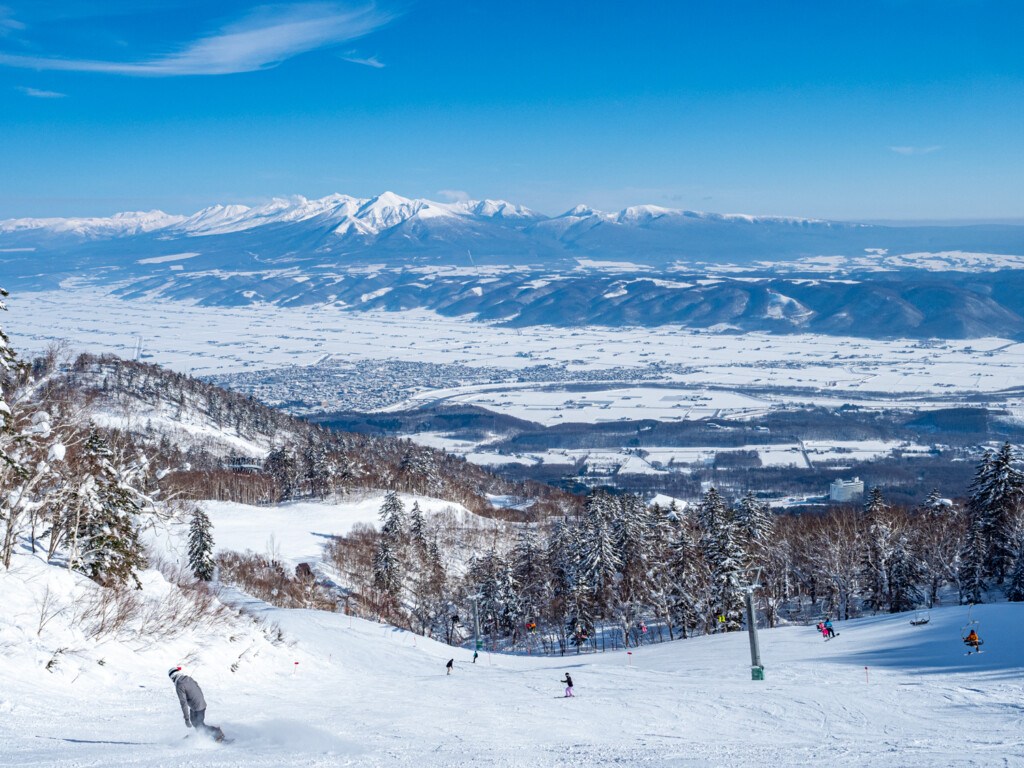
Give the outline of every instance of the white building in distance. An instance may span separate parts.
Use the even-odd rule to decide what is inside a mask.
[[[831,501],[840,502],[852,501],[862,496],[864,492],[864,482],[856,477],[851,480],[847,480],[837,479],[831,483],[829,495]]]

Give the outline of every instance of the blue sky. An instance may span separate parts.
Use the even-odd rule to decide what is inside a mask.
[[[700,210],[872,220],[1024,219],[1024,2],[972,0],[798,1],[754,0],[631,2],[551,0],[502,3],[474,0],[254,3],[184,0],[0,1],[0,216],[103,215],[119,210],[159,208],[181,214],[215,202],[257,203],[275,195],[375,194],[385,190],[432,199],[505,198],[554,215],[580,202],[611,210],[642,202]]]

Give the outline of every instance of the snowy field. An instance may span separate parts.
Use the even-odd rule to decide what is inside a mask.
[[[596,423],[629,420],[755,419],[776,408],[802,406],[932,409],[966,403],[1004,408],[1013,418],[1024,419],[1024,399],[1019,372],[1024,369],[1024,344],[1002,339],[958,341],[876,341],[826,336],[710,333],[671,327],[636,329],[530,327],[514,329],[421,311],[395,313],[346,311],[333,306],[211,308],[161,300],[121,301],[96,288],[13,295],[5,321],[18,349],[34,353],[63,338],[73,348],[133,357],[140,348],[146,359],[182,372],[205,375],[272,370],[330,362],[384,361],[459,366],[483,370],[506,379],[527,367],[548,366],[559,369],[558,379],[459,384],[440,376],[429,386],[412,371],[401,383],[384,376],[371,383],[356,379],[353,388],[385,388],[392,397],[388,410],[443,403],[472,405],[550,426],[574,422]],[[479,465],[587,462],[636,474],[661,473],[667,465],[696,465],[714,460],[716,448],[653,448],[645,459],[592,451],[502,454],[489,451],[484,443],[453,440],[442,434],[416,433],[410,439],[456,453]],[[824,462],[864,461],[893,454],[924,455],[931,447],[867,441],[838,445],[771,443],[754,446],[764,467],[811,466]],[[149,419],[171,429],[182,444],[209,437],[206,425],[172,424],[171,414],[135,413],[137,422]],[[585,375],[622,369],[652,372],[659,381],[587,381]],[[269,446],[246,446],[230,436],[220,436],[221,442],[244,454],[263,455]],[[309,378],[318,392],[317,368],[298,368],[296,376]],[[585,387],[573,385],[572,376],[579,376]],[[333,394],[324,389],[325,405]]]
[[[321,564],[323,547],[332,537],[347,535],[357,523],[378,526],[380,509],[384,501],[384,493],[367,493],[358,498],[334,503],[310,501],[290,502],[269,506],[256,506],[226,501],[203,501],[202,505],[213,525],[216,550],[248,551],[272,556],[292,569],[300,563]],[[443,512],[452,515],[457,524],[492,527],[500,523],[473,514],[457,503],[413,494],[398,494],[407,512],[417,502],[426,517]],[[162,558],[172,562],[187,562],[186,553],[181,544],[187,536],[187,522],[174,524],[168,529],[152,532],[150,543]]]
[[[0,574],[0,587],[10,596],[0,634],[5,653],[0,658],[0,750],[5,765],[38,768],[211,766],[547,766],[592,765],[691,766],[1024,766],[1020,729],[1024,714],[1024,648],[1016,639],[1024,625],[1024,605],[1000,604],[975,607],[985,654],[965,657],[959,639],[967,608],[936,609],[928,626],[912,627],[904,614],[837,623],[840,635],[826,644],[812,628],[793,626],[760,632],[766,681],[751,681],[746,634],[705,637],[610,654],[543,658],[483,653],[475,666],[467,649],[454,649],[392,628],[338,614],[275,609],[249,601],[251,609],[284,628],[287,643],[261,646],[232,671],[230,663],[245,648],[227,641],[86,645],[45,629],[36,637],[31,600],[11,584],[15,578],[38,584],[43,566],[22,560],[11,574]],[[166,668],[183,662],[207,694],[209,719],[237,740],[231,745],[216,745],[187,736]],[[67,661],[47,673],[39,648],[67,642]],[[563,699],[559,680],[568,671],[575,680],[576,699]],[[455,657],[454,675],[445,676],[445,661]]]
[[[934,407],[966,395],[986,395],[1024,413],[1024,398],[1006,398],[1000,391],[1020,385],[1019,371],[1024,367],[1024,344],[1003,339],[922,342],[910,340],[882,341],[827,336],[711,333],[678,328],[557,328],[542,326],[514,329],[421,311],[396,313],[347,311],[333,306],[213,308],[160,300],[121,301],[96,288],[70,288],[63,291],[16,294],[9,298],[5,326],[21,351],[38,352],[63,339],[76,349],[133,357],[140,342],[146,359],[185,373],[207,375],[312,364],[324,360],[402,360],[518,370],[531,365],[563,365],[578,371],[605,370],[622,366],[684,365],[687,372],[665,377],[669,388],[611,386],[607,392],[540,391],[541,385],[455,388],[420,392],[408,403],[435,400],[467,402],[545,422],[632,418],[641,410],[665,419],[734,414],[754,415],[778,403]]]

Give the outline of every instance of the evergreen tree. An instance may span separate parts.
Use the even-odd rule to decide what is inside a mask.
[[[482,631],[494,638],[505,636],[514,632],[519,622],[519,608],[514,579],[509,564],[492,548],[481,558],[475,558],[469,569],[469,580],[476,588],[479,596],[477,605],[481,622]]]
[[[406,540],[406,527],[404,506],[396,492],[388,492],[385,497],[379,513],[382,524],[377,550],[373,559],[374,584],[384,592],[396,603],[399,599],[404,576],[404,552]]]
[[[1020,602],[1024,601],[1024,534],[1017,537],[1016,557],[1014,565],[1010,572],[1006,588],[1006,595],[1008,600],[1012,602]]]
[[[744,552],[731,515],[724,501],[716,489],[710,488],[702,499],[697,511],[697,518],[702,530],[700,549],[710,573],[711,619],[725,631],[735,631],[742,628],[744,605],[742,590],[747,557]]]
[[[547,597],[548,585],[544,553],[539,546],[535,530],[530,526],[523,526],[517,533],[516,540],[511,555],[512,576],[518,588],[519,601],[524,618],[536,622],[541,611],[541,607]]]
[[[131,581],[140,589],[137,572],[146,566],[146,562],[135,518],[142,508],[132,488],[123,481],[113,463],[113,453],[94,427],[85,444],[87,471],[79,491],[81,507],[76,521],[75,546],[70,564],[104,586],[121,586]]]
[[[768,504],[757,500],[752,492],[748,492],[737,505],[734,515],[736,525],[740,533],[750,545],[751,553],[759,550],[772,541],[775,530],[775,518]]]
[[[196,505],[193,510],[190,523],[188,545],[188,558],[189,566],[196,578],[201,581],[208,582],[212,580],[215,568],[212,555],[214,544],[212,536],[212,525],[206,513],[200,506]]]
[[[426,524],[424,516],[420,507],[418,501],[414,501],[410,511],[409,520],[409,535],[414,545],[421,551],[426,547],[426,540],[425,536]]]
[[[712,593],[712,578],[707,564],[700,554],[700,530],[690,519],[680,519],[677,525],[675,540],[671,542],[668,569],[671,574],[669,598],[670,611],[674,621],[679,626],[683,638],[688,638],[703,623],[708,631],[712,631],[715,625]]]
[[[567,521],[559,520],[555,524],[547,543],[547,548],[545,560],[550,576],[550,597],[546,604],[545,617],[550,625],[557,626],[568,629],[570,637],[572,633],[571,627],[575,616],[575,604],[574,600],[579,569],[580,550],[578,529]]]
[[[603,492],[597,492],[588,497],[585,508],[581,536],[582,549],[577,584],[580,589],[576,597],[577,601],[585,603],[594,617],[605,618],[617,603],[616,587],[617,575],[621,566],[614,521],[617,504],[614,498]]]
[[[624,643],[628,645],[632,636],[636,635],[637,627],[642,623],[651,603],[653,582],[651,573],[654,557],[653,546],[654,542],[651,512],[641,496],[633,494],[626,494],[616,498],[618,510],[614,525],[618,558],[620,563],[617,580],[618,606],[618,617],[621,624]]]
[[[923,570],[919,560],[912,550],[906,536],[899,536],[896,541],[889,559],[889,610],[893,613],[908,611],[918,607],[924,599],[920,587],[923,577]]]
[[[986,546],[985,573],[994,578],[997,584],[1002,584],[1015,559],[1014,535],[1017,530],[1021,504],[1024,493],[1024,476],[1013,466],[1018,457],[1010,443],[1006,442],[990,461],[983,485],[980,489]]]
[[[972,603],[981,603],[987,586],[984,576],[984,567],[986,554],[984,530],[984,519],[977,515],[969,520],[968,527],[960,557],[959,577],[960,581],[961,601],[966,601]]]
[[[876,486],[871,491],[865,506],[865,515],[867,526],[864,551],[862,555],[862,576],[865,604],[875,611],[886,610],[890,603],[890,585],[889,578],[894,535],[888,507],[885,503],[880,489]]]

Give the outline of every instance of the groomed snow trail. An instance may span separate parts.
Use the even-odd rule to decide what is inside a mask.
[[[451,648],[399,630],[337,614],[279,610],[249,600],[251,609],[282,627],[290,642],[258,656],[233,674],[221,649],[193,649],[191,672],[207,692],[209,719],[237,740],[229,746],[188,738],[166,671],[186,649],[149,647],[108,659],[102,669],[84,668],[75,680],[0,658],[0,751],[5,765],[32,767],[155,766],[548,766],[575,765],[708,766],[961,766],[1024,765],[1021,727],[1024,722],[1024,651],[1018,638],[1024,625],[1024,606],[1007,603],[975,607],[986,654],[965,658],[959,637],[967,608],[936,609],[928,626],[912,627],[906,614],[837,623],[841,636],[825,644],[812,627],[788,627],[760,632],[767,680],[751,682],[746,633],[708,637],[607,654],[544,658],[483,653],[474,666],[470,651]],[[563,699],[559,680],[568,670],[576,682],[577,699]],[[444,664],[454,656],[455,672],[446,677]]]

